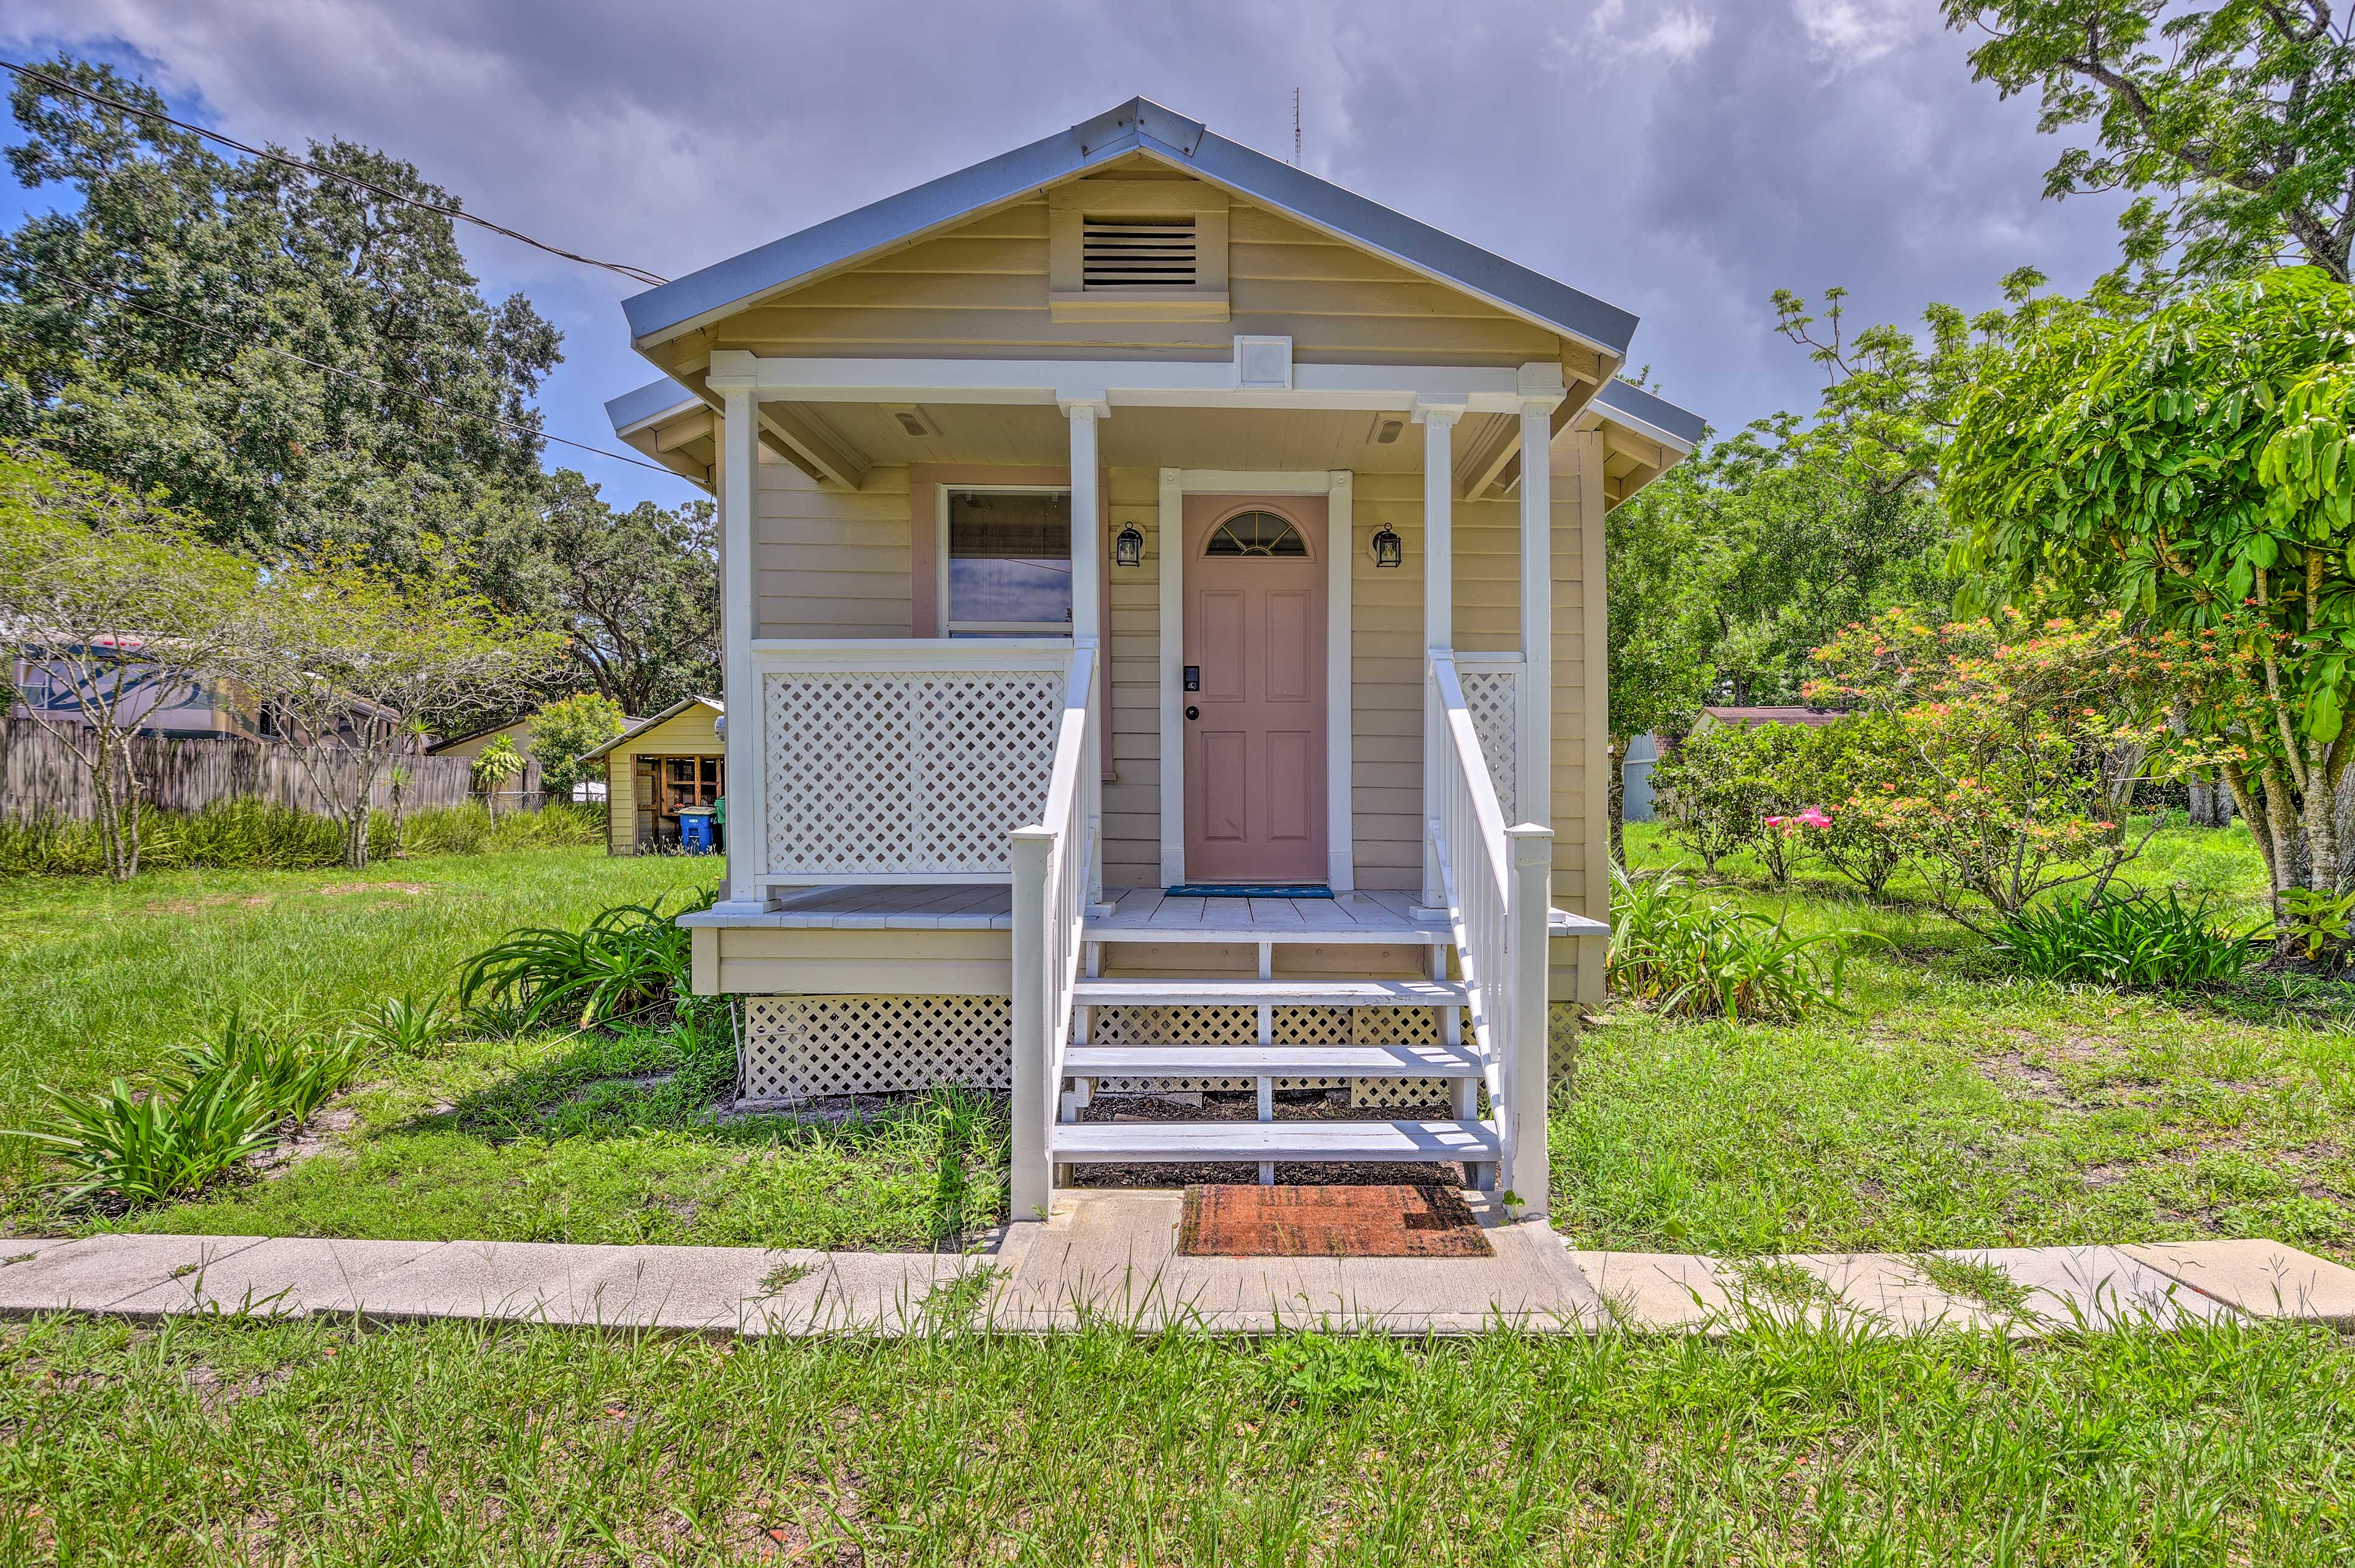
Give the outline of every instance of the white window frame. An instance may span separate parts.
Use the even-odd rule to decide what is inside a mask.
[[[1069,619],[1061,623],[1006,623],[960,622],[953,619],[950,583],[950,536],[949,520],[951,499],[956,494],[1037,495],[1071,496],[1071,485],[1039,485],[943,484],[936,486],[935,549],[936,601],[940,635],[945,637],[1072,636],[1074,623]]]

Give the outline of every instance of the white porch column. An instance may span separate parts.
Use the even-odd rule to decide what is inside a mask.
[[[1519,820],[1551,828],[1551,647],[1552,627],[1550,448],[1553,413],[1566,394],[1561,365],[1533,364],[1521,367],[1520,435],[1520,620],[1523,668],[1518,688],[1516,794]]]
[[[730,912],[750,912],[766,908],[768,897],[760,879],[765,870],[764,730],[762,697],[753,666],[751,642],[757,635],[758,590],[753,545],[758,488],[758,418],[754,357],[741,350],[714,353],[707,385],[724,400],[719,461],[719,496],[723,699],[728,707],[725,753],[728,820],[726,830],[726,901],[718,907]]]
[[[1068,420],[1070,436],[1071,542],[1072,574],[1072,626],[1075,646],[1103,648],[1102,573],[1103,567],[1103,508],[1099,482],[1097,421],[1110,412],[1108,400],[1102,394],[1078,398],[1059,397],[1058,401]],[[1110,729],[1104,657],[1092,659],[1087,700],[1100,736]],[[1091,808],[1088,830],[1095,840],[1085,898],[1091,906],[1102,903],[1102,851],[1100,810]],[[1102,761],[1092,757],[1086,761],[1089,799],[1100,798]]]
[[[1423,778],[1422,814],[1424,823],[1423,903],[1426,908],[1439,908],[1445,902],[1436,848],[1431,842],[1427,827],[1439,789],[1443,727],[1428,674],[1428,650],[1452,648],[1454,464],[1452,432],[1465,411],[1464,404],[1420,403],[1413,417],[1425,427],[1424,552],[1425,667],[1421,676],[1424,689]]]

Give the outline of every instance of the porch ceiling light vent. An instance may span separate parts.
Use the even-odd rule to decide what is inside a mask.
[[[1369,441],[1374,444],[1388,445],[1396,443],[1402,432],[1407,421],[1404,416],[1393,413],[1385,413],[1376,416],[1369,434]]]
[[[1196,219],[1085,219],[1082,225],[1082,289],[1091,292],[1149,289],[1192,289],[1198,285],[1199,251]]]
[[[914,406],[887,406],[886,411],[906,435],[918,438],[937,438],[941,433],[938,424],[922,409]]]

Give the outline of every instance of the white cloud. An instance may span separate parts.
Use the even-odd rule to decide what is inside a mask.
[[[1600,0],[1576,36],[1565,36],[1558,31],[1551,37],[1552,49],[1566,65],[1595,60],[1613,62],[1648,59],[1685,65],[1696,58],[1715,36],[1716,19],[1701,10],[1689,8],[1646,9],[1630,27],[1626,0]]]
[[[1873,62],[1931,30],[1931,19],[1925,5],[1915,0],[1794,0],[1794,11],[1807,38],[1812,57],[1842,70]]]

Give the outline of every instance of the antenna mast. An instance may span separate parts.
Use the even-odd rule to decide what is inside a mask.
[[[1300,89],[1295,87],[1294,94],[1294,114],[1295,151],[1293,162],[1295,166],[1300,166],[1302,161],[1301,101]]]

